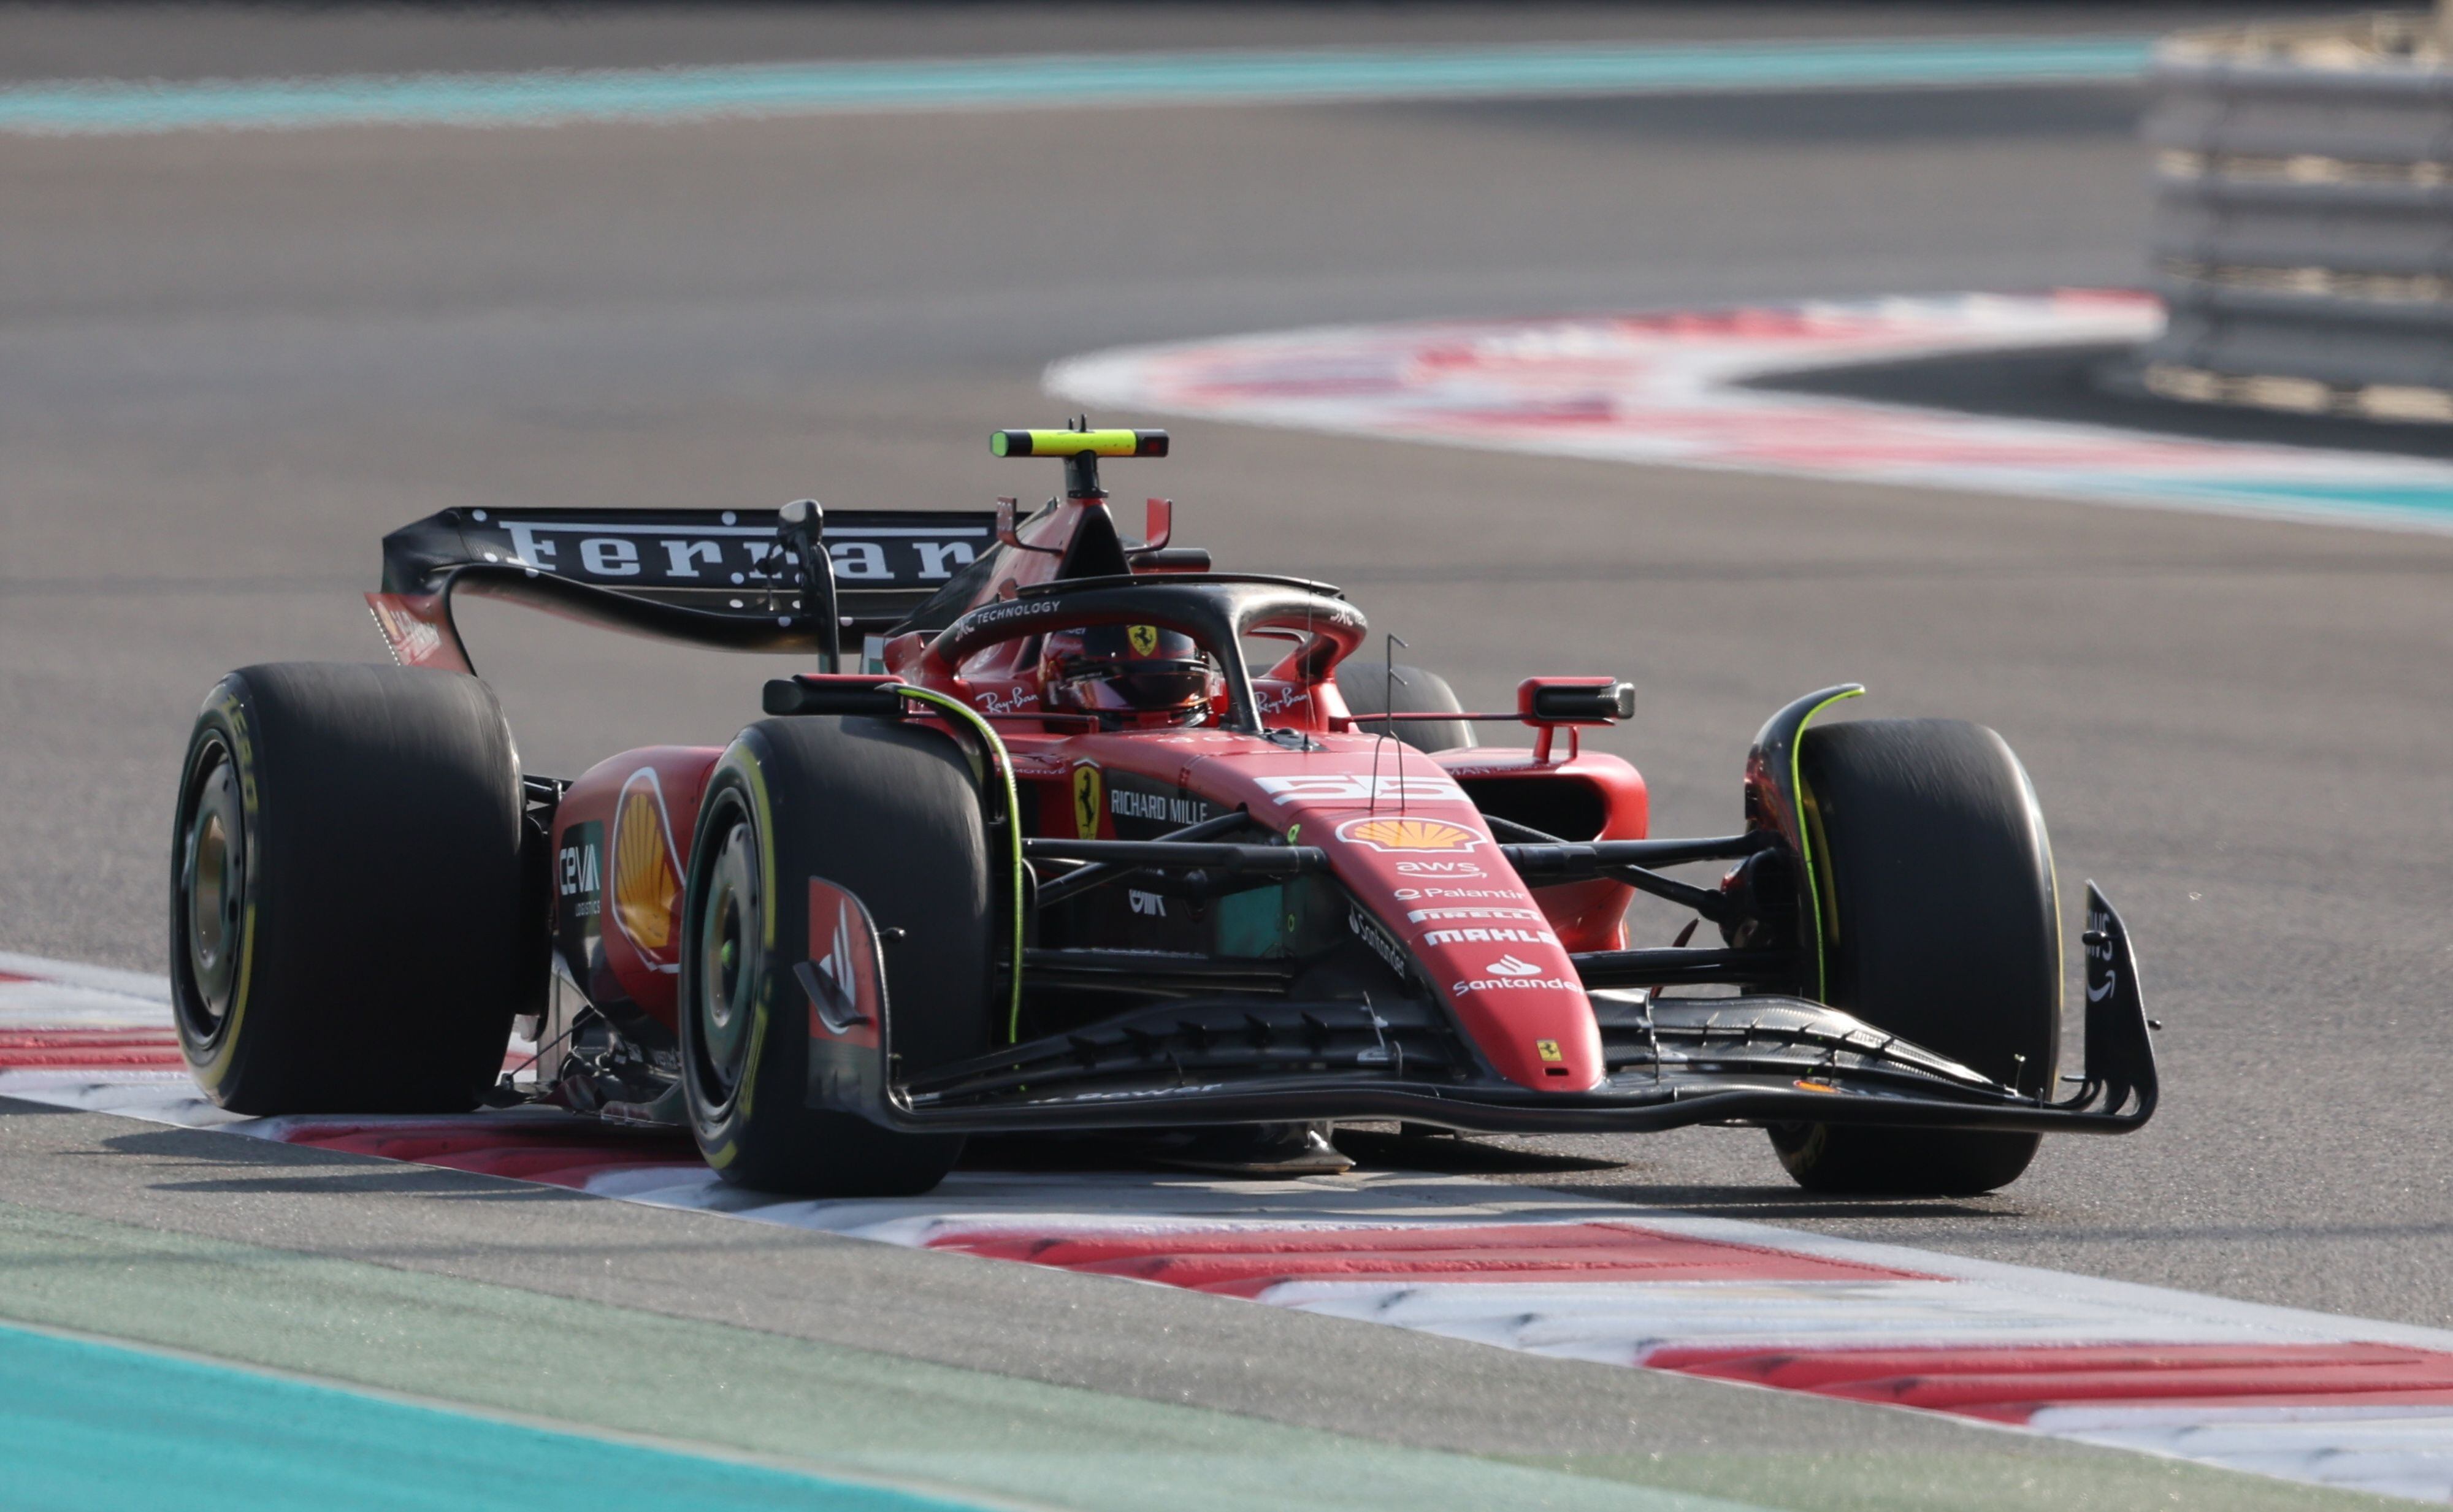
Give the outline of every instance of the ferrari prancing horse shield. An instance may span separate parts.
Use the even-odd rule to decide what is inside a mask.
[[[1078,837],[1086,840],[1098,838],[1103,808],[1103,785],[1100,767],[1086,763],[1075,766],[1072,779],[1072,796]]]

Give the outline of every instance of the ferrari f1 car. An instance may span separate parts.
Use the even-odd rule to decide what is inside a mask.
[[[432,1110],[533,1099],[616,1122],[688,1127],[718,1172],[759,1188],[815,1194],[917,1193],[945,1176],[969,1135],[1286,1128],[1378,1120],[1466,1131],[1604,1132],[1712,1124],[1765,1128],[1792,1177],[1812,1189],[1971,1193],[2015,1180],[2046,1132],[2125,1133],[2152,1116],[2158,1083],[2127,935],[2109,904],[2087,887],[2084,1070],[2063,1075],[2063,934],[2046,830],[2024,768],[1992,730],[1932,719],[1815,723],[1856,686],[1812,691],[1771,715],[1745,759],[1742,826],[1699,839],[1652,836],[1643,777],[1581,734],[1632,717],[1635,690],[1607,676],[1531,677],[1506,711],[1466,712],[1436,676],[1365,656],[1365,616],[1327,584],[1212,568],[1207,552],[1170,545],[1172,506],[1151,499],[1140,540],[1121,534],[1100,479],[1101,459],[1166,455],[1163,431],[1000,431],[995,453],[1061,462],[1066,487],[1038,510],[946,511],[449,509],[389,535],[372,613],[399,666],[280,664],[234,671],[209,695],[189,749],[175,810],[170,960],[181,1042],[205,1092],[244,1114]],[[807,654],[818,669],[764,684],[763,715],[724,745],[629,749],[568,781],[526,772],[493,694],[474,674],[452,608],[469,595],[517,600],[593,624],[728,650]],[[1638,892],[1697,916],[1672,945],[1633,944],[1625,921]],[[515,1023],[540,1044],[532,1078],[503,1074]],[[1480,745],[1491,725],[1527,729],[1525,746]]]

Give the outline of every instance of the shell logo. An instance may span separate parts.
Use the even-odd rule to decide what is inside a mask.
[[[1337,829],[1339,838],[1367,846],[1383,853],[1467,852],[1477,848],[1483,838],[1462,826],[1445,821],[1400,816],[1371,817],[1348,821]]]
[[[642,769],[626,783],[620,801],[612,842],[613,914],[624,934],[646,954],[662,957],[669,952],[682,885],[674,864],[661,787],[652,769]]]

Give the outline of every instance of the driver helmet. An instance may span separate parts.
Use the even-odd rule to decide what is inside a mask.
[[[1053,631],[1044,637],[1039,666],[1043,701],[1049,709],[1097,715],[1105,726],[1204,723],[1224,684],[1210,661],[1188,635],[1153,626],[1121,624]]]

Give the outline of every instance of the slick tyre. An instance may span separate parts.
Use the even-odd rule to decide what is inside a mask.
[[[1876,720],[1809,728],[1799,745],[1799,770],[1822,920],[1826,1000],[1873,1025],[1958,1061],[2025,1094],[2049,1096],[2056,1084],[2062,983],[2059,919],[2050,846],[2030,781],[2007,745],[1991,729],[1952,720]],[[1997,1189],[2022,1175],[2038,1149],[2037,1134],[1791,1124],[1770,1130],[1781,1163],[1801,1185],[1820,1192],[1965,1196]]]
[[[473,676],[368,665],[293,663],[250,666],[228,675],[208,697],[190,737],[179,789],[171,858],[170,962],[177,1032],[193,1075],[212,1101],[240,1114],[466,1110],[499,1076],[513,1015],[537,1006],[546,970],[544,878],[525,846],[523,785],[513,742],[492,692]]]
[[[811,1196],[910,1196],[936,1186],[961,1155],[962,1137],[896,1132],[851,1112],[808,1104],[811,1005],[794,968],[811,959],[808,882],[820,878],[860,898],[882,935],[891,1051],[903,1075],[986,1051],[991,1044],[991,878],[978,785],[963,749],[936,730],[878,719],[812,717],[766,720],[745,730],[719,763],[703,801],[685,900],[680,1001],[683,1081],[692,1130],[708,1162],[725,1179],[765,1191]]]
[[[1398,740],[1426,752],[1472,747],[1476,743],[1470,724],[1464,721],[1370,721],[1370,717],[1389,713],[1462,713],[1463,706],[1450,686],[1442,677],[1420,667],[1348,662],[1337,670],[1335,682],[1356,722],[1354,728],[1361,733],[1393,733]]]

